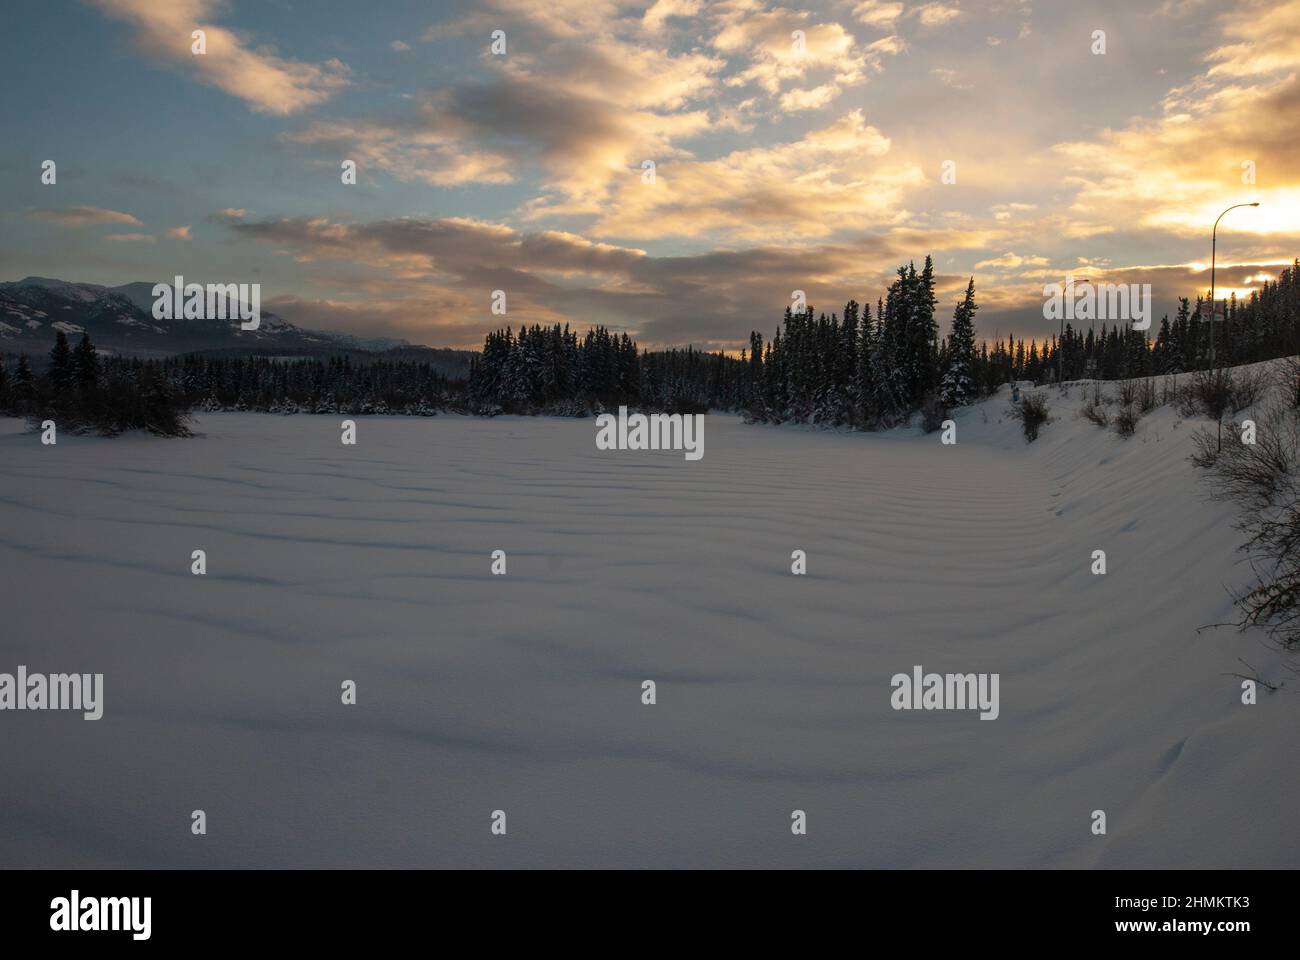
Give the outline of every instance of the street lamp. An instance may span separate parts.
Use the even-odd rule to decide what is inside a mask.
[[[1260,202],[1252,202],[1233,205],[1225,209],[1216,219],[1212,233],[1212,280],[1210,304],[1210,351],[1211,371],[1215,369],[1215,357],[1214,320],[1216,311],[1215,290],[1215,275],[1217,248],[1217,227],[1219,222],[1226,213],[1239,207],[1258,207]]]
[[[1064,308],[1061,312],[1060,331],[1057,347],[1058,355],[1058,385],[1063,384],[1063,346]],[[1072,288],[1075,281],[1072,275],[1067,275],[1066,280],[1067,281],[1063,289]],[[1081,282],[1089,282],[1088,278],[1084,277]]]

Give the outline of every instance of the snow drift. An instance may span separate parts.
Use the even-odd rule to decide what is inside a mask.
[[[1000,396],[956,412],[958,444],[906,429],[876,435],[748,426],[731,417],[707,417],[708,455],[694,463],[671,451],[598,451],[590,419],[360,418],[357,447],[340,445],[338,418],[202,415],[197,440],[62,438],[50,448],[9,420],[0,435],[0,557],[6,622],[0,668],[104,673],[103,719],[45,713],[0,714],[0,863],[7,866],[272,867],[410,866],[1298,867],[1297,682],[1242,705],[1239,657],[1273,683],[1291,679],[1287,658],[1258,637],[1211,625],[1232,617],[1228,587],[1244,583],[1230,505],[1207,502],[1188,457],[1195,423],[1162,406],[1126,441],[1077,417],[1080,389],[1067,400],[1049,392],[1054,420],[1027,446]],[[890,676],[913,669],[1000,675],[1000,715],[891,710]],[[207,576],[190,575],[192,550],[207,551]],[[494,549],[507,551],[508,575],[489,574]],[[206,811],[208,835],[190,835],[192,810]],[[496,809],[509,814],[506,837],[488,831]],[[794,809],[807,812],[808,835],[791,835]],[[807,575],[791,575],[793,550],[807,551]],[[356,681],[357,705],[340,704],[342,681]],[[1092,811],[1106,811],[1108,835],[1092,835]],[[657,682],[657,704],[641,704],[644,679]],[[1091,574],[1093,551],[1106,551],[1107,574]]]

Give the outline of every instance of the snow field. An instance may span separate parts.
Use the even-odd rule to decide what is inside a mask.
[[[358,418],[358,446],[341,446],[336,417],[205,414],[196,440],[62,438],[49,448],[14,421],[0,421],[0,566],[6,624],[0,668],[105,673],[104,719],[34,712],[0,715],[0,864],[14,866],[270,867],[437,866],[1295,867],[1299,862],[1295,684],[1241,705],[1238,656],[1275,682],[1289,677],[1286,658],[1255,636],[1199,627],[1232,617],[1226,587],[1245,582],[1229,505],[1207,502],[1188,457],[1193,427],[1168,406],[1152,412],[1128,441],[1073,416],[1084,400],[1076,387],[1067,401],[1048,391],[1055,420],[1027,447],[1001,396],[957,412],[958,444],[904,430],[873,436],[747,425],[723,414],[707,417],[704,460],[688,463],[679,452],[597,451],[594,419]],[[1000,673],[1000,717],[890,709],[890,677],[917,664],[929,671]],[[208,836],[190,835],[190,810],[207,811]],[[489,575],[491,550],[507,551],[508,575]],[[808,812],[808,836],[791,836],[791,810]],[[808,576],[790,574],[791,550],[808,552]],[[208,575],[190,575],[190,552],[207,551]],[[508,835],[490,835],[492,810],[508,812]],[[1107,811],[1108,836],[1090,834],[1092,810]],[[357,681],[358,705],[340,705],[342,680]],[[657,705],[641,704],[642,680],[657,681]],[[1107,575],[1089,573],[1095,549],[1107,551]]]

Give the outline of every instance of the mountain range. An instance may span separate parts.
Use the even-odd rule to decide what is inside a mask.
[[[351,353],[382,355],[433,363],[443,373],[456,378],[467,374],[471,352],[418,346],[397,338],[364,338],[345,333],[302,328],[269,311],[262,310],[257,330],[242,331],[239,320],[157,319],[153,316],[153,282],[134,282],[113,287],[31,276],[18,281],[0,282],[0,353],[29,353],[35,357],[48,352],[61,329],[74,344],[85,331],[100,351],[141,356],[160,356],[199,352],[231,352],[294,356],[315,356]]]

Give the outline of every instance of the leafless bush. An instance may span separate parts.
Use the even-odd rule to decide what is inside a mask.
[[[1121,381],[1118,386],[1118,403],[1124,407],[1136,407],[1140,413],[1149,412],[1157,406],[1157,397],[1154,379],[1150,378]]]
[[[1034,393],[1025,392],[1018,403],[1010,404],[1007,415],[1021,422],[1026,443],[1032,442],[1037,438],[1040,427],[1049,421],[1049,409],[1045,394],[1040,392]]]
[[[1284,358],[1278,362],[1275,368],[1276,381],[1279,391],[1291,407],[1300,409],[1300,356],[1293,356]]]
[[[1249,511],[1257,513],[1267,510],[1281,500],[1300,498],[1297,471],[1300,466],[1300,423],[1294,413],[1282,405],[1274,404],[1266,409],[1255,423],[1253,442],[1246,442],[1244,425],[1232,423],[1220,439],[1215,433],[1203,428],[1192,437],[1196,450],[1190,458],[1196,466],[1209,471],[1208,481],[1213,499],[1230,501]]]
[[[1154,378],[1146,378],[1140,383],[1136,393],[1136,401],[1139,411],[1144,414],[1149,412],[1157,407],[1157,393]]]
[[[1241,549],[1247,554],[1257,582],[1246,591],[1232,594],[1241,616],[1238,628],[1260,627],[1286,647],[1300,646],[1300,476],[1300,422],[1289,400],[1271,405],[1261,414],[1251,443],[1245,441],[1243,426],[1233,423],[1222,441],[1206,428],[1194,436],[1193,463],[1206,470],[1212,498],[1234,502],[1241,510],[1237,525],[1248,537]]]
[[[1131,437],[1135,432],[1136,426],[1141,417],[1141,413],[1131,404],[1122,407],[1115,416],[1114,421],[1116,433],[1123,438]]]
[[[1096,399],[1090,399],[1080,410],[1080,415],[1092,423],[1104,429],[1109,426],[1110,420],[1109,415],[1105,408],[1097,404]]]
[[[1160,404],[1164,405],[1177,402],[1179,398],[1179,392],[1177,384],[1176,377],[1172,375],[1167,375],[1162,378],[1160,397]]]
[[[1266,371],[1258,367],[1254,369],[1242,369],[1229,378],[1229,406],[1234,414],[1256,404],[1262,396],[1267,384]]]
[[[943,424],[950,416],[950,410],[944,405],[936,392],[930,392],[925,398],[921,408],[921,423],[924,433],[932,433],[941,429]]]
[[[1252,536],[1243,549],[1252,553],[1251,566],[1256,578],[1256,585],[1245,591],[1233,591],[1233,599],[1242,615],[1236,626],[1243,630],[1249,627],[1259,627],[1286,649],[1300,648],[1300,506],[1291,506],[1276,520],[1260,520],[1253,525]]]
[[[1181,415],[1185,417],[1201,416],[1219,422],[1230,408],[1234,386],[1234,377],[1230,370],[1223,368],[1217,370],[1197,372],[1179,392],[1178,408]]]

